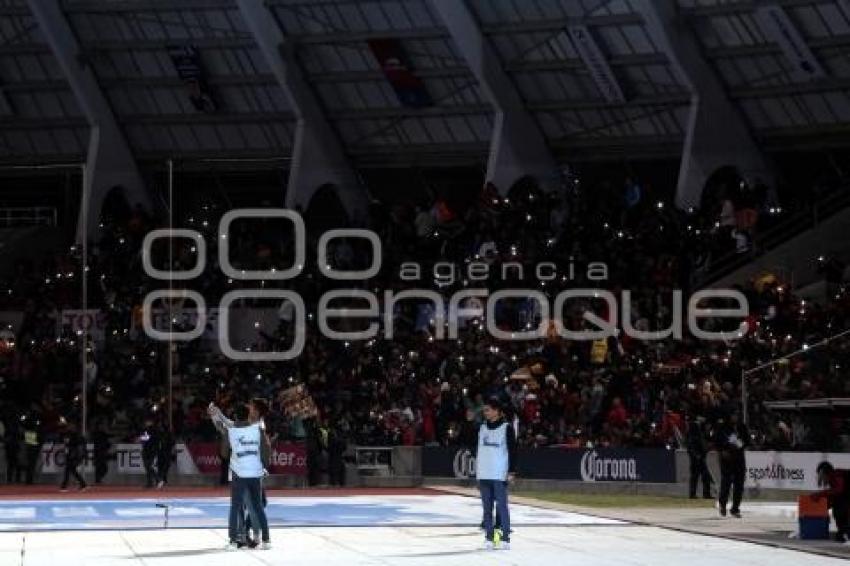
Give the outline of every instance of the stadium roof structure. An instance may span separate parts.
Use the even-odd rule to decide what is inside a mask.
[[[324,154],[304,167],[332,167],[348,179],[357,167],[488,163],[488,178],[515,180],[518,172],[550,174],[556,163],[622,157],[678,157],[696,162],[721,146],[743,158],[745,170],[765,170],[761,151],[850,145],[850,0],[179,0],[0,0],[0,164],[91,161],[93,126],[108,140],[110,162],[222,157],[310,159],[298,154]],[[703,163],[703,180],[715,164]]]

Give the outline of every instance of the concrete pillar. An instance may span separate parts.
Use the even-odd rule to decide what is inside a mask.
[[[699,205],[706,181],[717,168],[728,165],[736,166],[746,179],[760,178],[772,186],[776,178],[773,168],[747,127],[744,116],[728,97],[719,79],[700,51],[697,39],[678,16],[674,0],[633,0],[633,6],[643,16],[648,32],[667,55],[680,80],[691,91],[691,105],[677,183],[676,202],[680,209]]]
[[[430,0],[431,4],[443,21],[455,44],[495,110],[495,119],[489,152],[486,181],[492,182],[504,196],[516,181],[527,175],[535,177],[543,189],[555,189],[560,183],[557,164],[536,122],[526,108],[513,82],[502,67],[495,51],[483,34],[475,17],[463,0]]]
[[[129,145],[92,70],[81,56],[81,48],[61,8],[61,3],[54,0],[28,0],[29,7],[67,80],[90,126],[90,134],[79,219],[77,229],[77,241],[81,242],[86,236],[91,237],[95,234],[103,203],[110,189],[116,186],[122,186],[131,206],[140,205],[150,212],[152,208],[152,200],[140,173]]]
[[[285,36],[276,22],[274,15],[264,3],[256,0],[236,0],[241,14],[284,93],[297,119],[292,160],[287,189],[286,204],[289,208],[301,207],[305,210],[315,192],[326,183],[336,187],[338,195],[350,218],[357,225],[366,219],[369,204],[367,192],[360,184],[337,136],[324,114],[294,55],[294,46]]]

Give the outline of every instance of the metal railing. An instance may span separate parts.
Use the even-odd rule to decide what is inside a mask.
[[[794,212],[788,217],[777,224],[763,231],[756,232],[748,252],[740,253],[733,251],[711,260],[707,272],[698,279],[698,286],[703,287],[733,272],[772,250],[796,236],[810,229],[814,228],[827,219],[850,205],[850,186],[843,186],[820,199],[804,209]]]
[[[34,226],[47,226],[54,227],[58,225],[58,209],[51,207],[9,207],[5,208],[0,208],[0,227],[8,228]]]
[[[392,475],[393,471],[392,460],[393,447],[375,447],[359,446],[355,448],[355,461],[358,472],[364,472],[368,474]]]

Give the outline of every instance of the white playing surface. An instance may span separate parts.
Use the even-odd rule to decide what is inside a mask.
[[[225,528],[63,531],[46,529],[42,526],[16,532],[0,532],[0,566],[95,566],[106,565],[139,566],[344,565],[456,565],[607,566],[685,566],[722,565],[785,566],[843,564],[843,561],[758,545],[619,522],[578,514],[513,505],[514,532],[511,551],[480,551],[483,536],[476,526],[481,515],[476,500],[457,496],[366,496],[337,498],[281,498],[272,502],[294,512],[325,505],[324,524],[363,524],[367,518],[375,526],[293,526],[272,528],[273,550],[224,552],[227,536]],[[70,501],[61,505],[51,501],[46,508],[34,509],[25,502],[6,503],[5,526],[31,521],[33,515],[55,521],[52,528],[67,528],[69,519],[82,524],[95,518],[87,505]],[[136,507],[115,500],[113,514],[132,522],[139,518],[130,510],[148,507],[149,500],[136,500]],[[195,517],[201,520],[217,520],[217,514],[207,516],[208,509],[198,503],[196,512],[181,516],[181,521]],[[193,509],[193,500],[180,500],[180,506]],[[372,510],[364,516],[350,516],[355,512],[362,512],[365,506]],[[107,512],[102,505],[93,509],[99,514]]]

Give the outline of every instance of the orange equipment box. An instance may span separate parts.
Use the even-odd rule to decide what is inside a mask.
[[[823,497],[816,499],[810,495],[800,495],[798,498],[798,518],[820,518],[829,517],[827,497]]]

